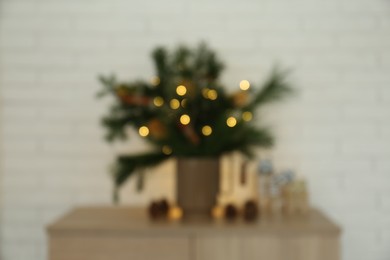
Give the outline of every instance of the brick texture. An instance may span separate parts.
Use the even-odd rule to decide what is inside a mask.
[[[278,62],[294,69],[293,80],[299,88],[299,94],[284,105],[268,108],[262,119],[274,127],[278,142],[272,153],[276,165],[295,169],[309,180],[312,204],[324,210],[343,227],[343,260],[379,260],[390,259],[390,94],[390,2],[386,0],[241,0],[167,0],[163,2],[111,0],[0,0],[0,161],[1,165],[0,198],[1,214],[0,259],[5,260],[46,260],[46,238],[44,228],[49,222],[76,205],[109,203],[111,187],[107,168],[115,153],[122,150],[134,151],[144,146],[134,134],[132,144],[108,146],[102,140],[103,131],[97,122],[107,106],[104,102],[95,100],[94,95],[100,87],[96,79],[98,74],[115,72],[123,79],[153,76],[153,68],[149,58],[150,49],[160,44],[173,46],[178,43],[196,43],[204,39],[219,52],[229,66],[222,79],[233,89],[241,79],[246,78],[254,82],[262,80],[274,63]],[[129,182],[123,192],[126,204],[142,204],[153,198],[164,196],[172,197],[173,175],[161,173],[148,173],[147,193],[139,194],[134,192],[134,182]]]

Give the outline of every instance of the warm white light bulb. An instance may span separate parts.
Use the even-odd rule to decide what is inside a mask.
[[[183,85],[179,85],[176,89],[176,93],[180,96],[184,96],[187,92],[187,88]]]
[[[191,121],[189,116],[187,114],[183,114],[180,118],[180,122],[184,125],[188,125],[190,122]]]
[[[207,92],[207,97],[211,100],[216,100],[218,96],[218,94],[216,90],[212,89]]]
[[[170,107],[173,109],[178,109],[180,105],[180,104],[179,100],[175,99],[172,99],[170,102]]]
[[[237,122],[236,118],[235,118],[231,116],[231,117],[228,118],[226,122],[229,127],[233,127],[236,126]]]
[[[151,79],[151,83],[154,87],[155,86],[159,85],[160,81],[160,78],[157,76],[156,76]]]
[[[139,128],[139,132],[140,136],[145,137],[149,135],[149,131],[148,127],[144,126],[142,126]]]
[[[244,91],[249,89],[250,88],[250,84],[248,80],[242,80],[240,83],[240,89]]]
[[[183,99],[181,102],[181,106],[184,108],[185,108],[187,103],[187,99]]]
[[[153,101],[154,105],[158,107],[161,107],[164,103],[164,101],[162,97],[155,97]]]
[[[202,127],[202,134],[206,136],[208,136],[212,134],[212,128],[208,125],[206,125]]]
[[[253,116],[253,114],[251,112],[247,111],[242,114],[242,119],[247,122],[252,120]]]
[[[202,93],[203,97],[207,99],[208,97],[208,92],[211,90],[208,88],[204,88],[203,90],[202,88]]]

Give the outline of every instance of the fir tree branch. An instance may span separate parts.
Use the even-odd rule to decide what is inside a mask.
[[[160,152],[152,152],[138,155],[126,156],[122,156],[118,157],[115,168],[113,177],[114,177],[115,186],[119,187],[130,177],[138,170],[158,165],[160,163],[169,158],[169,156],[164,154]]]
[[[289,83],[286,80],[288,73],[277,69],[274,69],[269,77],[255,96],[254,100],[245,108],[248,110],[252,110],[256,107],[259,107],[265,104],[273,102],[278,101],[284,98],[289,94],[291,94],[293,90]]]

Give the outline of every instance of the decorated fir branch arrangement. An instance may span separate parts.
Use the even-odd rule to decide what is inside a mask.
[[[111,108],[108,115],[103,118],[103,125],[108,129],[107,140],[111,142],[117,139],[127,139],[125,128],[134,127],[142,137],[155,148],[148,153],[133,155],[121,155],[117,159],[113,174],[115,186],[114,200],[118,200],[118,190],[127,179],[138,171],[158,164],[171,157],[217,157],[233,151],[239,151],[249,157],[253,156],[253,147],[270,147],[273,143],[273,136],[268,128],[259,126],[259,122],[254,120],[256,112],[264,105],[281,99],[292,91],[291,87],[286,81],[285,73],[277,70],[273,71],[262,86],[255,87],[246,80],[242,80],[237,91],[229,94],[218,79],[224,67],[215,52],[209,49],[205,44],[201,44],[198,48],[192,49],[182,46],[171,52],[162,47],[156,48],[152,54],[157,75],[150,81],[119,82],[113,77],[99,77],[104,87],[99,95],[113,95],[116,101]]]

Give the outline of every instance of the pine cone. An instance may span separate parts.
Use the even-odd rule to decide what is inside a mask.
[[[238,212],[237,208],[232,204],[227,204],[229,205],[226,205],[224,214],[225,218],[225,219],[230,220],[235,220],[237,218]]]
[[[155,219],[157,219],[161,217],[161,212],[159,204],[157,202],[153,202],[149,205],[148,210],[148,211],[150,218]]]
[[[159,201],[152,201],[148,209],[149,215],[152,219],[157,220],[155,219],[166,218],[168,215],[169,209],[169,205],[166,199],[163,199]]]

